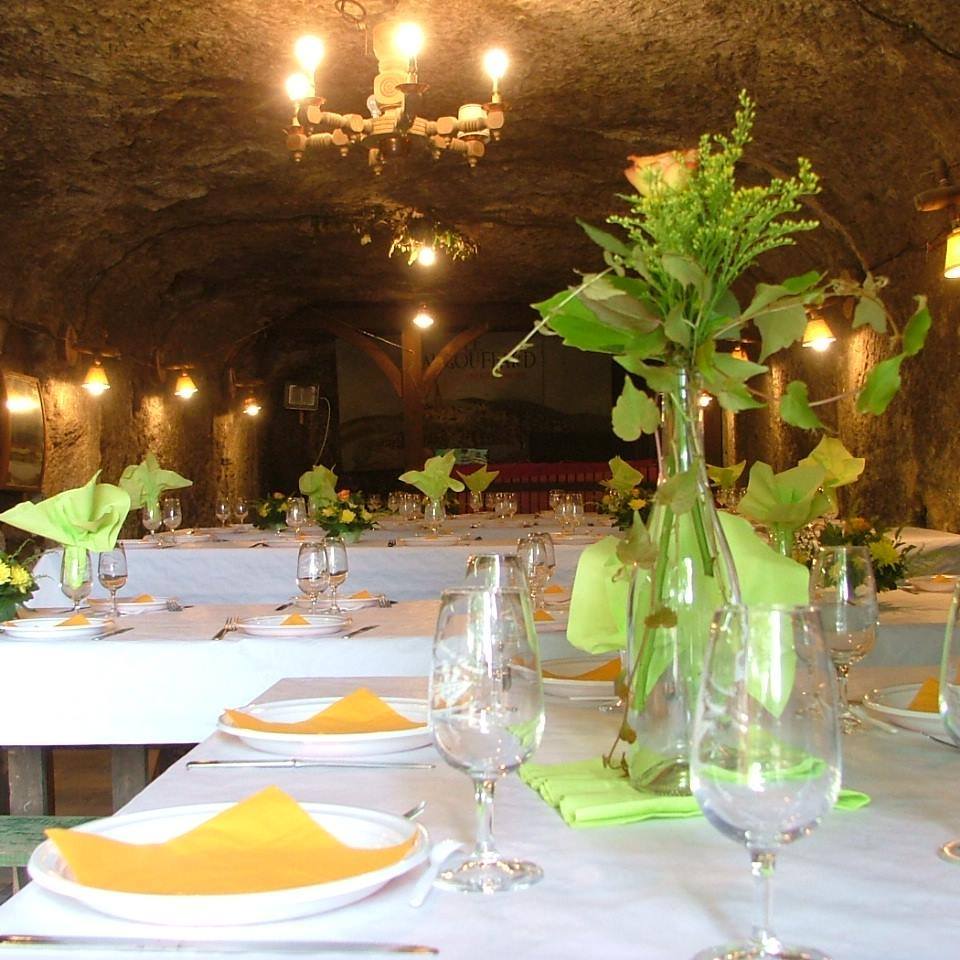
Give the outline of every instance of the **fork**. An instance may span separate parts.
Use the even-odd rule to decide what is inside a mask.
[[[226,634],[237,629],[237,625],[238,617],[232,616],[226,619],[224,626],[211,637],[211,640],[223,640]]]

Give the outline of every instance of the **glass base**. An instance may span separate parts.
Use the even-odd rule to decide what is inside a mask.
[[[633,786],[645,791],[664,796],[691,796],[689,763],[684,759],[676,758],[667,760],[640,771],[636,777],[631,773],[630,779]]]
[[[943,860],[949,863],[960,864],[960,840],[954,840],[946,843],[941,846],[938,851],[938,856]]]
[[[852,712],[848,711],[841,714],[838,718],[841,732],[846,735],[866,732],[868,726]]]
[[[696,954],[693,960],[830,960],[829,956],[815,949],[804,947],[791,947],[779,943],[773,948],[774,952],[770,952],[757,942],[752,941],[741,944],[729,944],[704,950]]]
[[[434,884],[440,888],[467,893],[493,894],[526,888],[540,881],[544,875],[542,869],[534,863],[523,861],[498,858],[494,859],[481,859],[470,857],[456,868],[440,872]]]

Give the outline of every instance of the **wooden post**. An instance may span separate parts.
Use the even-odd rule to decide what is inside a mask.
[[[402,361],[401,369],[402,377],[403,426],[404,434],[404,461],[406,469],[414,469],[422,466],[424,459],[424,409],[422,389],[422,337],[419,329],[409,324],[403,327],[401,335]]]

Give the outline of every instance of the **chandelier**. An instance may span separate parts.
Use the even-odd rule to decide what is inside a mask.
[[[293,51],[303,71],[290,75],[285,86],[294,107],[293,119],[285,141],[294,161],[299,163],[306,153],[325,148],[336,148],[345,157],[354,145],[366,151],[370,170],[379,175],[387,161],[405,155],[415,148],[426,148],[436,160],[445,152],[461,155],[473,168],[484,155],[488,140],[499,138],[504,122],[504,105],[498,88],[508,63],[504,50],[490,49],[484,57],[484,68],[493,83],[490,102],[461,104],[457,115],[428,119],[422,115],[428,85],[419,80],[418,57],[425,41],[423,31],[416,23],[399,21],[391,12],[367,23],[366,10],[355,0],[336,0],[337,11],[369,34],[379,67],[367,105],[370,116],[334,113],[325,109],[326,100],[318,94],[320,83],[319,68],[326,52],[321,38],[309,35],[298,38]],[[347,7],[359,9],[359,16],[345,12]]]

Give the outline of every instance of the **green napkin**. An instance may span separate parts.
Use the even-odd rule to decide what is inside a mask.
[[[64,545],[68,570],[83,571],[82,554],[87,550],[100,552],[110,550],[114,547],[121,527],[130,509],[131,499],[127,491],[111,484],[96,483],[101,471],[97,471],[86,485],[63,492],[38,503],[23,502],[0,514],[0,520],[31,533],[51,539]]]
[[[331,469],[321,465],[315,465],[311,470],[302,474],[299,480],[299,486],[300,492],[307,496],[310,503],[319,507],[325,506],[336,502],[337,498],[336,491],[337,476]]]
[[[429,458],[425,463],[422,471],[410,470],[400,475],[399,480],[415,487],[432,500],[441,500],[448,489],[458,492],[464,489],[464,484],[450,476],[455,463],[455,452],[451,451],[445,455]]]
[[[853,456],[838,438],[824,436],[808,457],[799,461],[798,466],[820,466],[825,472],[825,477],[822,485],[824,493],[830,501],[833,509],[837,509],[836,489],[854,482],[859,478],[865,467],[865,459]]]
[[[601,757],[587,760],[548,765],[527,763],[520,767],[519,774],[522,780],[558,811],[567,824],[574,827],[586,827],[625,824],[652,819],[691,818],[702,814],[693,796],[676,797],[664,796],[636,790],[622,771],[604,767]],[[856,810],[868,804],[871,799],[865,794],[850,790],[841,790],[836,805],[837,809]]]
[[[825,513],[831,506],[831,500],[821,489],[825,482],[827,473],[819,463],[810,462],[776,474],[768,464],[758,461],[751,468],[747,490],[739,505],[740,513],[768,527],[775,538],[782,543],[791,544],[796,530]]]
[[[708,478],[715,483],[722,489],[726,490],[734,487],[742,474],[746,464],[746,459],[736,464],[725,467],[709,465],[707,467]]]
[[[481,493],[486,490],[499,474],[499,471],[488,471],[485,466],[481,466],[479,469],[467,474],[457,471],[459,475],[471,491],[477,493]]]
[[[148,451],[142,463],[126,466],[119,479],[119,486],[129,494],[130,505],[134,510],[146,506],[156,506],[162,493],[167,490],[184,488],[192,485],[192,481],[185,478],[174,471],[160,468],[156,455]]]
[[[612,475],[610,479],[604,482],[605,486],[624,496],[628,495],[634,488],[640,486],[645,480],[644,474],[634,468],[620,457],[616,456],[608,462]]]

